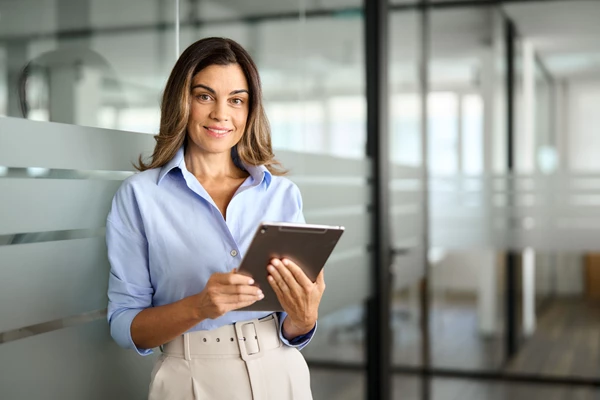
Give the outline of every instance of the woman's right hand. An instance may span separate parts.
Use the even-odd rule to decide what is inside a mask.
[[[237,273],[235,270],[229,273],[213,273],[210,277],[204,289],[197,296],[197,306],[200,314],[205,318],[215,319],[225,314],[230,311],[246,307],[265,297],[261,290],[253,285],[254,281],[250,277]]]

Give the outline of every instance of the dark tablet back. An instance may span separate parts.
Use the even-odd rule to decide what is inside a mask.
[[[250,246],[239,268],[239,272],[252,277],[265,295],[263,299],[241,310],[266,311],[283,311],[267,279],[268,273],[266,268],[272,258],[287,258],[293,261],[302,269],[309,279],[314,282],[339,240],[344,231],[345,227],[303,224],[277,223],[262,223],[257,230]]]

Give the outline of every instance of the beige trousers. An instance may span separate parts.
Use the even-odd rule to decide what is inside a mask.
[[[148,400],[222,400],[311,400],[310,377],[306,362],[298,350],[284,345],[279,338],[277,319],[274,314],[264,319],[239,322],[210,331],[200,331],[185,334],[163,346],[163,353],[157,361],[152,373]]]

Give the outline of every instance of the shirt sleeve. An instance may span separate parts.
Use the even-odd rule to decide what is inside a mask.
[[[141,355],[148,355],[152,353],[151,349],[138,349],[131,338],[131,324],[136,315],[146,308],[151,307],[154,290],[151,284],[148,267],[148,246],[143,227],[142,221],[133,192],[130,188],[124,188],[125,183],[116,194],[107,220],[106,237],[108,256],[111,267],[109,275],[108,294],[108,310],[107,317],[112,338],[122,347],[132,349]]]
[[[295,347],[301,350],[311,341],[317,329],[318,322],[316,322],[312,330],[306,334],[297,337],[290,340],[287,340],[283,335],[283,323],[288,314],[284,312],[278,312],[279,322],[279,330],[280,338],[284,344],[290,347]],[[290,222],[299,223],[306,223],[303,213],[303,200],[299,189],[294,183],[293,200],[296,207],[294,211],[293,216]]]
[[[303,201],[301,193],[298,187],[294,183],[294,187],[293,194],[294,198],[295,208],[293,216],[289,222],[298,223],[302,224],[306,223],[305,218],[303,212]]]
[[[279,326],[279,335],[281,340],[286,346],[298,348],[298,350],[301,350],[308,345],[308,344],[312,339],[317,329],[318,322],[316,322],[312,330],[307,333],[303,335],[298,336],[290,340],[286,339],[283,335],[283,323],[288,314],[284,312],[278,312]]]

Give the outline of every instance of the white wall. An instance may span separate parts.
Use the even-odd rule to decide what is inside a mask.
[[[583,255],[580,253],[563,253],[558,256],[557,265],[557,295],[567,296],[580,295],[584,294],[584,282]]]
[[[569,169],[576,172],[600,172],[600,158],[597,151],[600,147],[600,79],[597,80],[579,80],[568,83],[565,97],[566,130],[561,133],[567,141],[567,147],[569,163]]]
[[[431,284],[434,292],[454,292],[475,295],[478,291],[480,267],[489,263],[489,252],[485,250],[475,250],[473,251],[447,252],[440,260],[432,265],[432,279]],[[556,291],[559,296],[575,296],[584,294],[583,257],[580,253],[561,253],[556,256]],[[552,254],[536,254],[536,292],[541,293],[547,293],[551,284]]]

